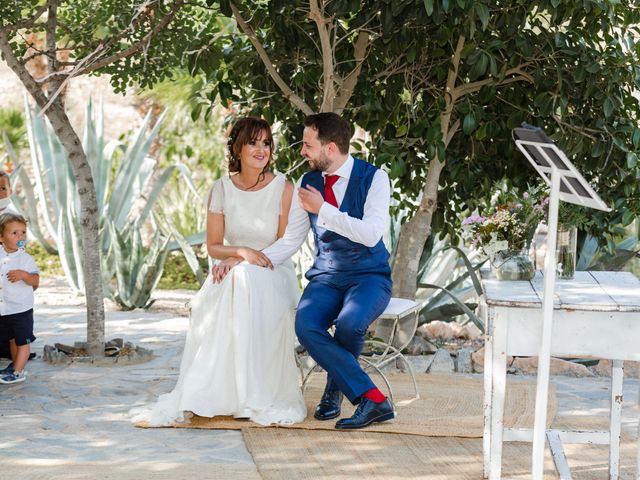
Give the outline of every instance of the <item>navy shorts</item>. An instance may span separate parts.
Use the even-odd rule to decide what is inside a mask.
[[[36,338],[33,334],[33,308],[27,311],[14,314],[4,315],[0,315],[0,340],[5,341],[13,339],[18,346],[29,344],[36,340]]]

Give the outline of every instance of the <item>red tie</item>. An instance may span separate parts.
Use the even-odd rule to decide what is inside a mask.
[[[339,180],[340,176],[338,175],[325,175],[324,194],[324,198],[326,202],[338,208],[338,203],[333,190],[333,185]]]

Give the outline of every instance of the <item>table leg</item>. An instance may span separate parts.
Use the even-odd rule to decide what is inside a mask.
[[[483,404],[484,420],[483,443],[483,478],[487,479],[490,475],[491,445],[492,394],[492,377],[493,347],[492,335],[485,335],[484,372],[484,399]],[[485,325],[489,324],[485,320]]]
[[[547,439],[554,463],[561,480],[571,480],[571,473],[564,451],[558,430],[547,430]]]
[[[609,478],[612,480],[617,480],[619,471],[620,455],[621,416],[623,400],[623,360],[612,360],[611,385],[611,399],[610,422],[609,459]]]
[[[492,376],[490,438],[490,480],[497,480],[501,478],[502,449],[503,443],[504,415],[504,411],[506,380],[506,349],[507,331],[508,325],[505,324],[493,330],[492,363],[491,378]]]
[[[640,419],[638,422],[638,448],[637,457],[636,476],[636,480],[640,480]],[[638,397],[638,406],[640,409],[640,388],[639,386]]]

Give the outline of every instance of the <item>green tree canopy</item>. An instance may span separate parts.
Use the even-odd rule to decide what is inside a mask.
[[[301,120],[306,112],[332,110],[341,113],[364,129],[370,139],[366,145],[371,160],[389,170],[400,208],[409,210],[409,221],[403,223],[394,272],[394,292],[402,297],[414,295],[418,260],[432,227],[456,237],[461,214],[488,200],[494,181],[506,175],[516,187],[523,188],[538,177],[514,147],[510,130],[524,121],[545,128],[614,209],[612,214],[594,214],[592,231],[610,234],[620,223],[627,224],[640,213],[638,152],[640,133],[638,128],[639,38],[640,9],[632,3],[609,0],[484,1],[476,0],[318,1],[303,2],[220,2],[220,11],[236,20],[239,31],[204,33],[191,45],[187,59],[190,69],[206,76],[199,98],[206,105],[219,100],[245,106],[273,122],[279,121],[286,144],[294,147],[301,136]],[[296,147],[279,155],[280,166],[285,170],[299,161]]]

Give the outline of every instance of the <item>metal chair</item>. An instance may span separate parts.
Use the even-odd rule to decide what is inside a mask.
[[[376,324],[375,337],[365,339],[365,346],[371,350],[360,355],[359,359],[365,371],[372,370],[379,374],[386,385],[390,400],[393,405],[405,405],[412,402],[420,397],[414,371],[410,363],[402,353],[413,337],[417,328],[421,304],[412,300],[399,298],[392,298],[386,310],[372,323]],[[385,366],[399,359],[404,363],[413,383],[415,395],[409,399],[399,402],[395,402],[391,385],[383,370]],[[322,370],[316,362],[306,373],[300,357],[304,350],[299,348],[296,352],[296,360],[301,373],[302,385],[303,392],[312,373]]]

